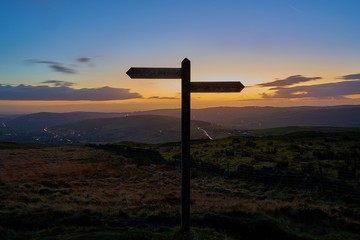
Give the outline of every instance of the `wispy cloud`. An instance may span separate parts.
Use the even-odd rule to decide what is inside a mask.
[[[49,84],[56,87],[70,87],[77,84],[74,84],[76,83],[66,81],[54,80],[49,80],[41,82],[43,84]]]
[[[356,73],[358,74],[352,74],[346,75],[339,77],[338,78],[338,79],[349,80],[360,80],[360,73]]]
[[[96,66],[94,62],[93,58],[87,57],[80,57],[76,59],[76,62],[82,65],[85,65],[89,67],[94,67]]]
[[[165,97],[157,96],[153,96],[148,98],[149,99],[160,99],[169,100],[178,99],[178,97]]]
[[[32,60],[27,60],[26,62],[34,64],[34,63],[39,64],[47,64],[49,68],[56,72],[59,72],[69,74],[75,74],[76,72],[76,70],[72,68],[64,66],[62,63],[57,62],[53,61],[42,60],[30,59]]]
[[[116,88],[107,87],[95,88],[87,88],[77,89],[71,88],[67,86],[63,86],[59,85],[58,87],[43,86],[19,85],[18,86],[2,85],[0,83],[0,100],[28,100],[53,101],[57,101],[61,100],[68,101],[87,100],[94,101],[121,100],[138,98],[142,98],[141,94],[134,92],[130,92],[130,89]],[[53,79],[48,81],[54,81]]]
[[[278,87],[269,89],[275,91],[273,94],[262,93],[262,98],[344,98],[348,95],[356,94],[360,94],[360,81],[342,81],[344,82],[330,83],[304,86],[288,87]]]
[[[290,76],[284,79],[280,79],[275,81],[264,83],[258,84],[258,86],[265,87],[272,87],[289,86],[298,83],[311,81],[314,80],[323,79],[320,77],[307,77],[300,75],[292,75],[294,76]]]
[[[90,63],[91,62],[91,58],[87,57],[81,57],[77,59],[77,62],[82,63]]]
[[[76,72],[77,71],[73,69],[68,67],[63,66],[59,64],[52,64],[54,65],[49,65],[49,67],[53,69],[53,71],[64,73],[71,74],[75,74]]]

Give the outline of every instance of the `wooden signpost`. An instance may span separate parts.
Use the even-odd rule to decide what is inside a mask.
[[[145,79],[143,78],[150,79],[177,79],[181,78],[181,68],[145,68],[131,67],[127,72],[128,75],[133,79]]]
[[[190,155],[190,98],[191,92],[205,93],[214,92],[240,92],[244,87],[241,82],[191,82],[190,69],[190,61],[185,58],[181,64],[181,68],[147,68],[133,67],[128,70],[127,73],[130,78],[137,79],[177,79],[181,78],[182,97],[181,120],[181,128],[182,132],[181,139],[182,157],[181,161],[182,183],[181,193],[182,203],[181,232],[186,233],[190,233]]]

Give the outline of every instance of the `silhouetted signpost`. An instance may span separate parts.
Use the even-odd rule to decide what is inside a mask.
[[[181,139],[182,143],[182,157],[181,161],[182,181],[181,195],[182,201],[182,207],[181,230],[185,233],[190,233],[190,96],[191,92],[203,93],[218,92],[240,92],[244,87],[241,82],[191,82],[190,69],[190,61],[185,58],[181,64],[181,68],[151,68],[133,67],[128,70],[127,73],[130,78],[141,79],[181,79],[182,91],[181,125],[182,133]]]

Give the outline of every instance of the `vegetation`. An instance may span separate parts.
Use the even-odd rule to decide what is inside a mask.
[[[248,135],[217,140],[197,140],[192,142],[191,206],[193,230],[198,239],[358,239],[360,223],[360,184],[359,180],[360,170],[360,134],[358,130],[301,129],[294,131],[276,129],[276,134],[261,132],[253,132]],[[0,143],[0,239],[172,239],[180,223],[180,143],[146,144],[123,142],[116,144],[77,146],[47,146]]]

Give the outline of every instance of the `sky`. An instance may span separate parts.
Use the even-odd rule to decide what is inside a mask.
[[[46,111],[53,112],[86,111],[111,112],[135,111],[164,108],[179,108],[181,100],[181,79],[131,79],[125,74],[130,67],[180,67],[182,59],[187,58],[191,61],[191,81],[239,81],[246,87],[239,93],[191,93],[192,109],[219,106],[320,106],[351,104],[360,104],[360,1],[354,0],[169,0],[1,0],[0,5],[0,114]]]

